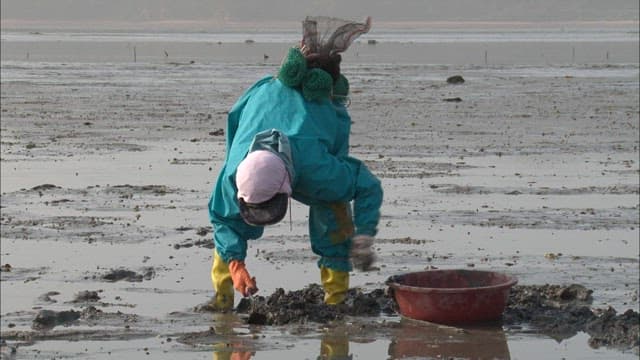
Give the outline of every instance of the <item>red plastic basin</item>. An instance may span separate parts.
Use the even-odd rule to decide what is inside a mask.
[[[507,303],[511,287],[517,283],[517,279],[512,276],[496,272],[476,270],[430,270],[393,276],[387,280],[387,285],[392,289],[401,314],[409,318],[443,324],[466,324],[487,321],[494,321],[501,317]]]

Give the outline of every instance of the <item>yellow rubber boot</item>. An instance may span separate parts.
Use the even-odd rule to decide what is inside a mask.
[[[222,259],[214,249],[214,258],[211,273],[212,284],[215,291],[215,295],[214,306],[216,310],[229,310],[233,308],[234,302],[234,291],[233,284],[229,270],[228,264],[222,260]]]
[[[321,281],[325,292],[324,299],[324,303],[331,305],[341,304],[345,299],[349,285],[349,273],[344,271],[333,270],[322,266],[320,269],[321,277]]]

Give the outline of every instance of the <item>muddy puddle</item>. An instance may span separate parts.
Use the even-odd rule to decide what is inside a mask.
[[[132,313],[110,312],[105,304],[95,306],[100,297],[96,291],[84,291],[76,294],[74,304],[82,303],[79,310],[56,311],[43,309],[34,313],[6,314],[18,322],[31,319],[29,330],[12,330],[17,324],[7,323],[8,330],[2,332],[3,355],[24,358],[31,356],[41,343],[67,341],[78,342],[155,340],[155,346],[141,348],[145,354],[159,352],[157,341],[163,348],[171,344],[172,352],[211,351],[215,358],[234,355],[246,360],[257,354],[297,347],[302,339],[320,340],[319,357],[339,358],[349,356],[349,343],[388,341],[388,355],[392,358],[418,357],[493,358],[510,358],[509,339],[526,334],[548,337],[559,343],[583,333],[590,348],[605,354],[638,354],[640,334],[640,315],[631,309],[619,314],[612,307],[604,310],[591,308],[593,291],[577,284],[567,286],[549,285],[517,285],[512,289],[503,317],[491,322],[455,326],[439,325],[400,316],[390,289],[382,288],[367,292],[351,288],[344,304],[333,306],[323,305],[323,291],[319,285],[312,284],[300,290],[286,291],[280,288],[268,296],[258,296],[242,299],[233,311],[225,313],[211,311],[207,303],[195,306],[192,311],[172,313],[164,320],[146,318]],[[60,351],[58,355],[72,357],[70,352]],[[199,330],[187,331],[189,327]]]

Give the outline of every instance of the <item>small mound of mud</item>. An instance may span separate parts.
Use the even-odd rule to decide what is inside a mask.
[[[148,268],[144,269],[144,273],[140,274],[130,270],[120,268],[111,270],[106,274],[102,275],[102,279],[110,282],[114,282],[118,281],[123,280],[131,282],[141,282],[144,280],[151,280],[155,275],[155,270],[152,268]]]
[[[54,189],[60,189],[62,188],[58,186],[53,184],[40,184],[42,185],[38,185],[30,189],[32,191],[44,191]]]
[[[589,342],[592,347],[604,346],[625,349],[639,349],[640,316],[637,311],[629,310],[622,314],[618,314],[612,309],[598,312],[591,309],[592,291],[579,284],[563,285],[545,285],[513,286],[501,323],[507,326],[518,326],[527,324],[535,328],[539,332],[558,340],[570,338],[580,332],[587,332],[591,337]],[[357,289],[349,289],[345,303],[338,305],[324,305],[324,292],[322,286],[314,283],[300,290],[286,292],[281,287],[268,297],[258,296],[242,299],[235,310],[240,314],[246,314],[247,323],[257,325],[275,325],[298,324],[310,322],[327,323],[342,319],[346,316],[360,316],[399,315],[398,306],[389,289],[378,289],[365,293]],[[196,311],[214,311],[212,307],[204,305]]]
[[[102,298],[98,295],[98,291],[93,291],[85,290],[76,294],[75,298],[70,302],[75,303],[79,303],[96,302],[100,300]]]
[[[0,272],[11,272],[12,270],[12,266],[8,263],[1,266],[0,267]]]
[[[58,312],[50,310],[40,310],[32,322],[32,328],[35,330],[49,330],[59,325],[68,325],[79,319],[81,317],[81,313],[73,310],[63,311]]]
[[[589,345],[595,348],[606,346],[635,348],[637,351],[640,346],[640,314],[630,309],[622,314],[617,315],[613,308],[609,308],[600,315],[597,319],[593,320],[586,325],[585,330],[590,336]]]
[[[58,301],[50,297],[55,296],[60,295],[60,293],[56,291],[51,291],[40,295],[37,299],[38,301],[42,303],[55,303]]]
[[[282,325],[292,323],[304,323],[309,321],[313,322],[324,323],[344,318],[345,315],[354,316],[378,316],[382,312],[391,314],[395,312],[395,302],[383,289],[377,289],[368,293],[364,293],[356,289],[349,289],[345,303],[338,305],[325,305],[324,300],[324,290],[319,284],[312,284],[301,290],[285,292],[282,288],[277,289],[273,294],[267,297],[258,296],[242,299],[236,309],[238,313],[248,314],[247,323],[261,325]]]
[[[447,83],[452,84],[461,84],[465,82],[464,78],[460,75],[455,75],[447,78]]]
[[[568,286],[546,285],[516,286],[511,289],[507,307],[503,316],[503,321],[507,324],[531,323],[547,333],[569,337],[573,336],[588,322],[596,318],[588,305],[592,302],[591,291],[578,284],[573,284]]]
[[[616,311],[610,308],[598,315],[590,308],[592,291],[578,284],[573,284],[568,286],[548,285],[514,286],[511,291],[508,304],[503,317],[503,324],[510,325],[529,323],[542,333],[546,334],[557,340],[567,339],[582,331],[590,334],[589,344],[594,347],[603,346],[631,349],[640,347],[640,313],[628,309],[624,314],[616,315]]]

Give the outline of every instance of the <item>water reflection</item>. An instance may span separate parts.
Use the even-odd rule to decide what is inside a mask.
[[[351,360],[352,357],[349,353],[349,338],[348,334],[344,333],[326,332],[321,339],[320,350],[320,354],[317,359],[320,360]]]
[[[388,354],[391,359],[398,359],[414,357],[427,358],[442,358],[446,359],[453,358],[476,359],[510,359],[510,354],[505,334],[500,324],[489,324],[480,326],[452,327],[439,325],[426,322],[411,320],[402,318],[399,327],[394,331],[392,340],[389,346]]]
[[[251,346],[243,341],[241,337],[233,336],[231,337],[224,337],[224,341],[214,342],[213,347],[213,360],[251,360],[254,356],[257,358],[265,358],[264,355],[250,350]],[[320,341],[318,360],[352,360],[353,356],[349,352],[349,337],[348,333],[331,331],[324,333]],[[221,328],[220,330],[233,330],[229,328]],[[287,358],[286,354],[283,354],[282,358]],[[233,334],[229,331],[226,335]],[[218,333],[224,336],[224,333]],[[281,350],[287,352],[290,350]]]
[[[235,314],[226,313],[214,314],[214,324],[213,328],[216,335],[221,341],[213,342],[213,360],[250,360],[256,351],[251,351],[252,346],[246,342],[251,342],[247,338],[238,334],[236,330],[242,326]]]
[[[398,359],[410,358],[473,359],[511,359],[506,335],[500,323],[477,326],[451,327],[403,318],[397,322],[393,321],[382,327],[369,325],[361,326],[339,326],[326,329],[319,338],[309,333],[293,335],[287,331],[268,334],[269,330],[248,329],[234,321],[221,321],[214,324],[215,335],[209,338],[213,347],[213,360],[255,360],[271,358],[276,356],[284,358],[297,357],[302,353],[305,358],[323,360],[350,360],[356,357],[375,358]],[[386,348],[387,354],[383,355]]]

